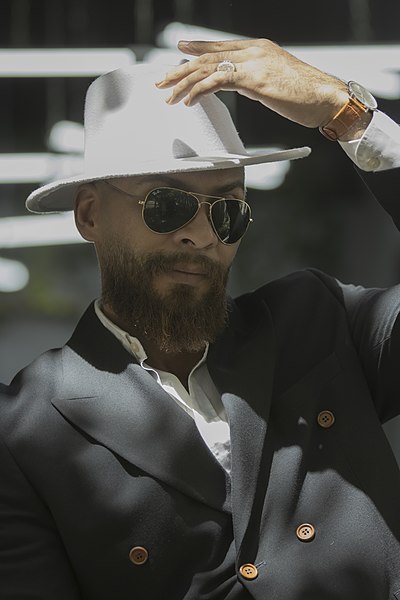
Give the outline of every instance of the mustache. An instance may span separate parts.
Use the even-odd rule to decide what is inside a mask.
[[[161,274],[170,271],[176,267],[191,266],[196,266],[207,276],[213,279],[223,278],[229,269],[209,257],[204,255],[189,255],[185,252],[178,252],[165,254],[160,252],[149,253],[142,257],[140,261],[142,266],[150,276]]]

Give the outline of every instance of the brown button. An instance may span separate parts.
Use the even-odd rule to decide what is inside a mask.
[[[306,542],[308,542],[314,539],[315,535],[315,528],[310,524],[306,523],[299,526],[296,531],[297,538],[301,541]]]
[[[142,565],[146,563],[148,559],[148,551],[143,547],[139,546],[135,546],[130,550],[129,554],[129,558],[133,564],[138,565]]]
[[[333,425],[335,421],[335,417],[333,413],[332,412],[328,410],[324,410],[319,413],[317,417],[317,421],[319,425],[323,428],[329,428]]]
[[[258,571],[256,566],[250,563],[246,563],[241,566],[239,570],[240,574],[247,580],[251,580],[255,579],[258,575]]]

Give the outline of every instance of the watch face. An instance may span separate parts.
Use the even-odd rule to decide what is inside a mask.
[[[363,86],[353,81],[348,82],[348,87],[350,95],[363,104],[367,108],[374,111],[377,107],[377,102],[373,95]]]

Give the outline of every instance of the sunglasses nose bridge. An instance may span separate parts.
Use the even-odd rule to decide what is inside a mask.
[[[224,244],[228,245],[237,241],[243,236],[247,229],[248,225],[252,220],[250,217],[248,221],[247,226],[243,232],[238,238],[233,241],[228,241],[225,235],[219,231],[219,227],[215,221],[214,223],[213,208],[222,203],[226,201],[224,197],[216,196],[210,196],[198,194],[190,193],[197,199],[198,206],[196,214],[192,219],[193,220],[198,217],[198,216],[201,211],[201,205],[205,204],[209,206],[205,213],[215,236]],[[200,196],[213,199],[212,202],[205,200],[200,200],[199,197]]]
[[[199,201],[199,212],[204,204],[205,205],[204,208],[205,208],[205,212],[210,220],[211,216],[211,211],[212,203],[211,203],[207,201]]]
[[[205,200],[202,201],[198,200],[199,206],[198,212],[200,211],[202,203],[203,204],[208,206],[206,207],[205,208],[205,213],[207,217],[209,224],[212,228],[213,232],[218,239],[219,240],[224,243],[224,240],[223,240],[218,232],[216,224],[214,222],[212,209],[214,204],[215,204],[216,200],[214,198],[214,202],[210,202]],[[222,198],[218,198],[217,201],[222,200]],[[210,196],[207,197],[215,198],[216,197]]]
[[[200,200],[198,196],[201,196],[191,192],[184,192],[187,196],[192,198],[195,202],[192,207],[195,211],[191,214],[189,213],[186,220],[169,233],[182,232],[177,235],[184,235],[193,241],[197,245],[211,245],[219,238],[211,219],[211,203],[205,200]],[[208,211],[206,207],[202,207],[203,204],[208,205]]]
[[[197,209],[195,214],[190,220],[188,224],[198,220],[198,219],[203,220],[205,216],[207,220],[207,226],[211,229],[213,236],[216,236],[219,240],[219,237],[215,229],[212,217],[212,205],[213,203],[206,200],[200,200],[199,196],[203,196],[204,195],[190,193],[192,196],[196,198],[197,202]]]

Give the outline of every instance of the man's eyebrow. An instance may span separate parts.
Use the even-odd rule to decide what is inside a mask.
[[[216,189],[216,192],[221,194],[234,190],[239,189],[244,192],[245,190],[245,186],[243,180],[238,180],[236,181],[230,182]]]
[[[166,175],[149,175],[148,177],[144,176],[140,176],[140,183],[150,184],[154,183],[161,184],[166,184],[175,187],[178,183],[174,178]]]

